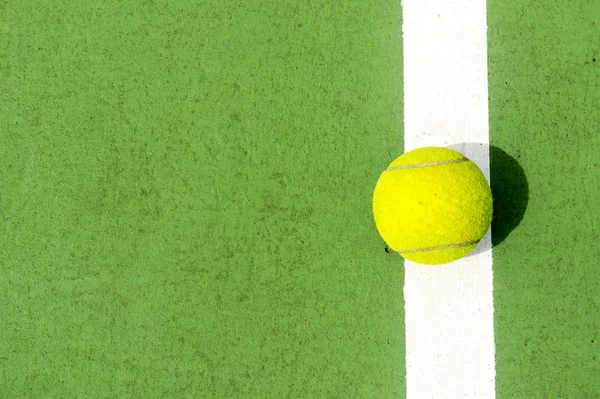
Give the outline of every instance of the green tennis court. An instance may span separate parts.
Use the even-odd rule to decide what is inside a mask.
[[[402,257],[387,250],[372,221],[372,194],[381,171],[405,149],[403,7],[400,1],[249,0],[240,2],[201,0],[82,1],[0,0],[0,398],[407,398],[407,350],[404,291],[405,267]],[[489,98],[489,168],[496,213],[492,228],[493,289],[494,397],[501,399],[600,399],[600,66],[600,3],[592,1],[487,1],[487,71]]]

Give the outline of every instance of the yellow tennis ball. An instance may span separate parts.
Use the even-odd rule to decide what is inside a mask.
[[[477,165],[459,152],[447,148],[433,147],[425,147],[408,152],[393,161],[381,175],[374,190],[373,205],[374,217],[378,231],[388,246],[399,253],[405,258],[418,263],[430,265],[449,263],[466,255],[475,249],[490,227],[492,218],[492,195],[490,187],[484,175]]]

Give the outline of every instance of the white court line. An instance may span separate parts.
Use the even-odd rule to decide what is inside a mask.
[[[403,0],[405,137],[405,151],[424,146],[447,146],[460,151],[479,165],[489,181],[489,145],[486,0]],[[405,262],[405,299],[407,399],[445,399],[466,398],[495,399],[495,349],[494,345],[491,237],[489,231],[475,254],[444,266],[423,266],[409,261]]]

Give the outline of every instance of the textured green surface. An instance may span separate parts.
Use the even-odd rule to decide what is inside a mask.
[[[1,398],[167,398],[404,397],[403,271],[398,257],[388,255],[371,219],[371,194],[380,172],[401,152],[402,112],[401,2],[247,1],[233,5],[214,1],[65,2],[0,0],[0,375]],[[594,1],[488,1],[491,151],[495,217],[493,226],[498,399],[600,398],[600,276],[598,269],[600,174],[600,6]]]
[[[488,1],[489,35],[490,116],[492,142],[505,151],[492,153],[492,168],[512,156],[525,172],[529,188],[527,209],[519,226],[494,249],[497,374],[497,391],[499,399],[600,398],[600,274],[598,269],[600,228],[599,200],[600,196],[600,127],[600,6],[598,2],[580,0],[569,2],[510,0],[506,1]],[[523,205],[523,192],[510,192],[510,182],[522,190],[518,168],[510,161],[508,171],[504,171],[505,182],[499,184],[500,193],[518,200],[502,198],[502,202]]]
[[[0,2],[0,309],[0,392],[2,397],[73,398],[111,397],[170,398],[403,397],[404,391],[403,275],[399,258],[386,253],[372,221],[371,196],[378,174],[400,151],[402,95],[401,11],[399,2],[253,1],[233,4],[221,1],[58,2],[5,0]]]

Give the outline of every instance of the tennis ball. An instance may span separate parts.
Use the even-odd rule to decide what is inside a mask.
[[[484,175],[477,165],[461,153],[447,148],[433,147],[425,147],[408,152],[393,161],[381,175],[375,187],[373,199],[373,212],[377,229],[388,246],[406,259],[423,264],[432,265],[449,263],[466,255],[475,249],[490,227],[492,218],[492,195],[490,187]]]

